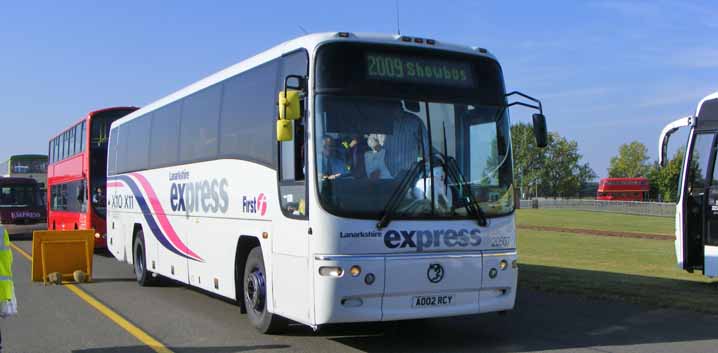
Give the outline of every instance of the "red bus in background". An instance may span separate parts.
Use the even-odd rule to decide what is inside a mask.
[[[650,187],[648,179],[643,177],[639,177],[637,178],[602,178],[599,182],[596,199],[601,200],[628,201],[644,201],[647,197]]]
[[[92,112],[53,138],[49,142],[49,157],[47,175],[47,229],[53,230],[96,229],[96,247],[105,247],[106,223],[106,183],[107,149],[110,126],[112,122],[138,109],[134,107],[113,107]]]

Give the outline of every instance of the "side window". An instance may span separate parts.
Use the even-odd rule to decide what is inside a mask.
[[[303,118],[293,122],[294,133],[293,140],[281,142],[279,146],[279,185],[280,203],[283,213],[290,217],[303,218],[307,216],[305,172],[305,158],[306,154],[305,131],[306,112]],[[278,79],[278,89],[274,96],[275,101],[278,92],[284,89],[284,79],[289,75],[298,75],[306,78],[308,74],[308,57],[306,51],[300,50],[282,57],[282,65]],[[301,106],[306,108],[306,103]]]
[[[219,155],[226,157],[236,157],[255,161],[269,165],[274,165],[275,147],[277,143],[274,143],[276,112],[276,82],[279,66],[279,60],[274,60],[229,79],[225,82],[222,103],[220,126],[220,144]]]
[[[66,146],[65,139],[65,133],[63,132],[59,137],[60,141],[60,145],[59,158],[61,160],[65,159],[66,155],[65,154],[65,144]]]
[[[51,140],[48,144],[48,153],[49,163],[52,163],[53,161],[53,157],[52,153],[53,147],[53,141]]]
[[[131,171],[143,170],[148,168],[148,151],[150,135],[150,127],[151,115],[145,115],[134,119],[126,124],[129,128],[128,137],[126,141],[127,145],[127,168]]]
[[[67,153],[67,157],[71,157],[74,153],[74,141],[72,137],[73,137],[73,129],[71,129],[66,132]]]
[[[116,129],[117,131],[116,159],[116,168],[115,170],[117,174],[124,173],[128,171],[128,156],[127,152],[128,150],[127,146],[129,141],[128,139],[129,131],[128,124],[126,123],[120,126]]]
[[[81,147],[82,141],[82,135],[81,131],[82,125],[81,123],[75,126],[75,153],[79,153],[82,152],[82,145]]]
[[[50,188],[50,209],[54,211],[57,210],[58,201],[58,197],[57,199],[59,185],[52,185]]]
[[[69,140],[68,145],[69,143],[69,156],[74,156],[76,152],[75,151],[75,129],[73,126],[68,132]]]
[[[108,162],[107,160],[108,168],[108,175],[115,175],[117,170],[116,165],[116,152],[118,140],[118,134],[119,128],[113,128],[110,133],[110,138],[108,150]]]
[[[58,208],[59,210],[63,211],[67,211],[67,185],[62,183],[59,187]]]
[[[218,123],[222,85],[214,85],[196,93],[190,96],[184,100],[182,109],[181,132],[180,157],[181,162],[185,163],[198,160],[212,158],[217,155],[218,141]]]
[[[85,147],[85,137],[86,123],[87,122],[83,121],[80,126],[80,150],[83,151],[84,151]]]
[[[150,151],[149,163],[151,168],[155,168],[175,164],[178,160],[178,140],[180,123],[181,103],[176,102],[154,112],[151,121],[151,128]]]
[[[70,147],[70,135],[69,130],[64,133],[64,149],[65,147],[64,154],[64,158],[68,158],[71,156]]]
[[[58,150],[59,144],[58,139],[57,137],[53,139],[53,162],[57,162],[59,159],[59,155]]]
[[[689,166],[688,179],[688,189],[690,194],[695,196],[699,194],[704,193],[704,189],[707,185],[707,177],[710,155],[712,150],[714,134],[712,133],[705,133],[703,134],[697,134],[695,138]]]
[[[84,180],[79,180],[81,181],[76,181],[67,183],[62,185],[65,190],[66,195],[65,202],[65,210],[72,212],[81,212],[86,211],[86,198],[84,186]]]

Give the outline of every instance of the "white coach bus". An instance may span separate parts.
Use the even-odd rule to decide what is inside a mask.
[[[516,104],[538,110],[533,116],[537,146],[546,146],[546,125],[539,101],[517,92],[506,94],[500,64],[486,49],[452,45],[430,39],[387,35],[361,35],[342,32],[308,35],[284,43],[204,79],[113,122],[108,153],[108,247],[117,259],[134,264],[138,283],[144,287],[164,276],[237,301],[254,326],[265,333],[281,331],[288,318],[315,328],[326,323],[385,321],[484,313],[513,309],[518,285],[511,142],[507,107]],[[507,97],[515,94],[527,100],[508,103]]]
[[[718,145],[718,91],[704,98],[699,104],[694,115],[679,119],[665,126],[659,140],[659,162],[662,167],[666,164],[668,142],[671,135],[682,127],[689,127],[689,134],[678,186],[678,202],[676,206],[676,236],[675,245],[678,267],[690,272],[698,270],[708,277],[718,277],[718,164],[716,164],[716,153]]]

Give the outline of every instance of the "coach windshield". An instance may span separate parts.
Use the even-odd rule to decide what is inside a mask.
[[[344,217],[375,218],[383,217],[392,196],[400,201],[391,210],[393,219],[438,218],[474,218],[478,215],[471,210],[476,204],[488,217],[503,215],[513,211],[511,156],[508,118],[500,69],[495,61],[473,56],[438,55],[432,52],[342,43],[320,49],[318,56],[315,108],[315,156],[318,187],[322,207],[333,213]]]
[[[511,194],[511,161],[506,110],[501,107],[453,103],[360,97],[343,97],[319,95],[316,100],[316,163],[321,201],[325,208],[337,214],[374,218],[382,214],[393,193],[401,193],[399,206],[393,211],[396,218],[429,217],[472,217],[466,206],[473,198],[488,216],[505,214],[513,210],[513,198]],[[415,111],[408,110],[407,105],[419,108]],[[401,191],[401,183],[409,183]]]

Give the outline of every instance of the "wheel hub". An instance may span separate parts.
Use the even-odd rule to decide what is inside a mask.
[[[247,277],[247,287],[245,295],[247,299],[247,301],[255,311],[260,312],[264,310],[264,304],[266,296],[266,286],[264,276],[262,272],[258,269],[254,269]]]

